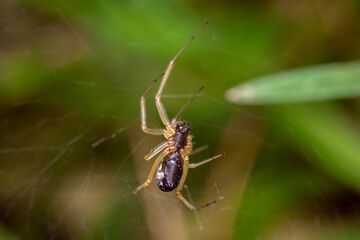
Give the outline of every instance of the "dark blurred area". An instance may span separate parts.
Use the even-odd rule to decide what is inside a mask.
[[[238,106],[227,102],[223,96],[227,89],[251,78],[294,68],[324,63],[354,61],[360,58],[360,0],[301,0],[297,1],[275,0],[251,1],[131,1],[99,0],[85,1],[4,0],[0,5],[0,239],[280,239],[360,239],[360,157],[358,147],[360,143],[360,98],[304,104],[285,104],[265,106]],[[192,95],[204,84],[205,89],[184,112],[182,118],[191,122],[195,146],[206,149],[190,157],[190,162],[197,162],[223,152],[225,156],[199,168],[189,170],[184,196],[198,206],[217,200],[215,204],[195,212],[190,211],[171,193],[161,193],[154,182],[135,197],[132,193],[133,188],[144,181],[154,161],[144,162],[145,153],[165,139],[144,134],[140,127],[139,98],[148,85],[164,70],[169,62],[192,35],[208,19],[209,24],[193,41],[179,58],[166,86],[163,99],[169,117],[173,117]],[[154,103],[156,84],[147,97],[148,125],[155,128],[163,128]]]

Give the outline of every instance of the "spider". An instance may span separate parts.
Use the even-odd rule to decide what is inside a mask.
[[[141,126],[144,133],[155,135],[163,135],[167,140],[150,150],[150,152],[143,158],[147,161],[159,154],[155,161],[145,182],[136,188],[133,192],[135,194],[142,189],[148,186],[151,182],[156,171],[157,184],[161,191],[170,192],[176,188],[176,196],[191,210],[196,210],[214,203],[214,201],[196,209],[192,204],[185,199],[182,194],[182,189],[188,172],[188,168],[195,168],[224,155],[224,153],[194,164],[189,164],[189,156],[192,151],[192,137],[190,134],[190,123],[187,121],[178,120],[179,116],[189,104],[190,104],[203,88],[203,87],[185,104],[174,118],[170,122],[163,104],[161,100],[162,93],[171,71],[174,65],[175,61],[184,50],[195,37],[208,23],[207,21],[186,43],[169,63],[166,70],[151,83],[140,98],[141,120]],[[156,106],[161,120],[165,126],[165,129],[151,129],[147,127],[146,117],[145,98],[146,95],[156,82],[156,81],[162,77],[162,81],[155,97]]]

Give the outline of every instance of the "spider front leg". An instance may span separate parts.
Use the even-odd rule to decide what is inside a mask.
[[[167,116],[165,108],[161,100],[161,95],[171,72],[176,60],[195,37],[208,23],[209,22],[205,22],[205,24],[190,38],[169,63],[165,72],[163,75],[161,84],[160,85],[159,89],[155,97],[156,106],[159,113],[159,115],[163,123],[166,127],[166,128],[170,133],[174,134],[175,132],[172,125],[169,120],[168,116]]]
[[[141,120],[141,124],[143,132],[153,135],[161,135],[168,136],[169,134],[163,129],[151,129],[147,128],[146,116],[146,112],[145,97],[148,92],[153,86],[156,82],[164,73],[162,73],[151,83],[140,98],[140,102]]]
[[[155,101],[158,112],[161,119],[161,120],[166,127],[166,129],[170,132],[175,133],[175,131],[172,126],[166,113],[165,107],[164,106],[161,100],[161,95],[165,86],[167,80],[174,65],[174,60],[172,60],[169,64],[163,76],[162,81],[160,85],[159,89],[155,97]]]

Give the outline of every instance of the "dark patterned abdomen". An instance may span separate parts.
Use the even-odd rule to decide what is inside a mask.
[[[160,189],[161,190],[167,192],[171,191],[177,187],[182,177],[183,170],[182,165],[181,157],[179,153],[175,152],[176,153],[171,153],[166,156],[165,156],[164,160],[160,163],[157,169],[156,177],[157,181],[157,184]]]

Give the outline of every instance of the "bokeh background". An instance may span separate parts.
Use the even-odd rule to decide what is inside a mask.
[[[212,1],[144,0],[134,1],[98,0],[84,1],[2,0],[0,7],[0,239],[308,239],[360,239],[360,128],[360,98],[349,98],[312,103],[245,106],[228,103],[224,96],[227,89],[255,77],[290,69],[326,63],[355,61],[360,58],[360,2],[356,0],[306,0]],[[217,199],[215,204],[195,212],[190,211],[171,193],[162,193],[154,183],[136,196],[131,193],[133,188],[144,181],[152,163],[143,161],[144,155],[164,138],[145,135],[140,128],[139,97],[153,79],[163,71],[170,60],[197,29],[207,20],[211,21],[178,59],[165,90],[163,99],[169,116],[174,116],[181,107],[202,85],[206,87],[181,117],[191,122],[196,147],[204,149],[190,157],[192,163],[226,151],[225,156],[196,169],[190,169],[183,193],[197,207]],[[163,127],[154,107],[154,87],[147,98],[149,126]]]

